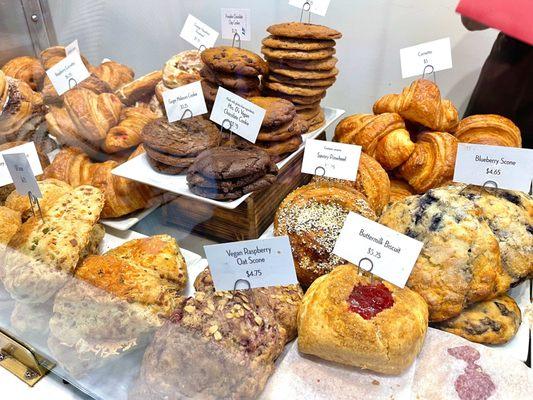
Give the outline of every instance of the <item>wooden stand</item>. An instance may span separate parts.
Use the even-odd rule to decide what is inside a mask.
[[[303,151],[285,166],[281,170],[275,183],[265,190],[253,193],[243,203],[233,210],[221,208],[186,197],[179,197],[166,205],[162,209],[165,224],[175,225],[182,229],[192,231],[202,236],[225,242],[252,239],[257,239],[270,225],[273,221],[274,215],[280,203],[292,190],[308,182],[311,177],[305,174],[301,174],[301,168],[303,157]],[[325,139],[325,132],[322,132],[316,139]]]

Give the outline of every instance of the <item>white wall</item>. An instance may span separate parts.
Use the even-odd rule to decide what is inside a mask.
[[[465,107],[481,67],[489,52],[496,35],[495,31],[467,32],[454,10],[458,0],[332,0],[326,17],[313,15],[311,21],[329,26],[341,31],[344,35],[337,45],[338,66],[341,72],[336,83],[329,91],[324,104],[346,109],[348,113],[370,112],[372,104],[380,95],[399,90],[411,81],[401,79],[399,48],[449,36],[451,38],[454,69],[437,73],[437,81],[444,95],[450,98],[462,112]],[[267,35],[266,28],[273,23],[299,19],[300,11],[288,5],[287,0],[92,0],[49,0],[59,43],[66,44],[77,37],[82,51],[95,63],[106,57],[128,64],[140,75],[160,67],[171,55],[191,47],[178,36],[187,15],[191,13],[214,28],[220,30],[220,7],[250,8],[252,17],[252,42],[242,42],[246,48],[259,53],[261,39]],[[231,43],[219,38],[218,43]]]

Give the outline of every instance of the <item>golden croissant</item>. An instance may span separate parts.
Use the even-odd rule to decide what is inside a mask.
[[[117,90],[126,84],[132,81],[134,77],[134,73],[132,69],[122,64],[112,61],[107,61],[98,66],[99,67],[94,68],[93,73],[99,78],[104,81],[108,83],[112,91],[116,91]]]
[[[406,161],[413,151],[415,146],[411,140],[409,132],[405,128],[404,120],[397,113],[385,113],[380,115],[362,114],[357,114],[346,117],[336,127],[333,140],[343,143],[355,144],[362,146],[362,150],[374,158],[387,170],[394,169]]]
[[[399,173],[417,193],[423,193],[430,189],[438,186],[445,182],[450,181],[453,177],[458,141],[454,136],[445,132],[426,132],[419,134],[415,149],[407,161],[399,167]]]
[[[472,115],[460,121],[454,135],[460,142],[499,146],[518,147],[522,146],[521,134],[519,129],[511,120],[499,115],[488,114],[484,115]]]
[[[76,88],[81,89],[81,88],[89,90],[96,94],[109,93],[113,92],[110,87],[108,83],[102,80],[94,74],[91,75],[76,85]],[[59,96],[55,88],[52,84],[50,80],[47,75],[44,81],[43,86],[42,93],[45,104],[61,104],[64,100],[65,94]]]
[[[42,51],[39,57],[42,65],[45,70],[47,70],[52,67],[66,57],[66,52],[64,46],[53,46]],[[86,58],[81,54],[80,55],[82,61],[88,70],[91,71],[92,67]]]
[[[394,203],[394,202],[402,200],[406,197],[416,194],[414,189],[406,182],[403,180],[394,178],[390,180],[390,203]]]
[[[119,217],[150,206],[156,201],[157,192],[150,187],[122,177],[114,175],[110,172],[119,164],[111,160],[101,163],[92,163],[88,156],[78,149],[72,148],[64,148],[58,154],[50,166],[46,168],[44,174],[45,178],[55,178],[66,182],[75,187],[83,185],[91,185],[103,191],[105,198],[105,204],[101,216],[105,218]]]
[[[8,76],[26,82],[34,91],[40,89],[46,72],[37,58],[26,56],[13,58],[2,67],[2,71]]]
[[[110,129],[106,136],[105,141],[102,147],[105,152],[110,153],[114,153],[134,147],[138,146],[141,142],[141,132],[146,124],[158,118],[158,116],[150,109],[148,105],[141,104],[140,106],[125,108],[122,112],[121,119],[118,125]]]
[[[426,79],[419,79],[412,82],[410,86],[403,89],[402,94],[393,94],[385,95],[376,102],[373,107],[374,114],[391,113],[397,113],[406,120],[418,123],[434,131],[453,132],[458,122],[458,112],[452,103],[448,100],[441,98],[440,90],[436,84]]]

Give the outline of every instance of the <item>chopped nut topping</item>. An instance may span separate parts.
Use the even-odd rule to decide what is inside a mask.
[[[214,334],[214,339],[218,341],[222,339],[222,334],[218,331],[217,330]]]
[[[193,313],[196,309],[195,306],[191,305],[188,305],[184,307],[184,310],[189,313]]]
[[[208,332],[209,334],[213,334],[218,331],[218,325],[215,324],[213,325],[208,328]]]

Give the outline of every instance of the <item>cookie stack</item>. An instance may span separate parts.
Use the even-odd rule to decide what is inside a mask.
[[[297,150],[302,143],[302,135],[308,131],[309,125],[302,117],[297,114],[296,107],[289,101],[284,99],[273,97],[254,97],[247,99],[262,108],[266,111],[257,140],[255,145],[264,149],[270,155],[273,162],[278,162],[293,152]]]
[[[256,147],[243,148],[224,146],[209,149],[201,153],[189,169],[187,176],[187,181],[191,192],[203,197],[220,200],[229,200],[236,199],[248,193],[266,188],[275,182],[278,170],[267,153]]]
[[[263,46],[261,50],[268,62],[269,73],[263,80],[263,90],[269,95],[285,98],[294,103],[298,113],[304,120],[308,121],[310,131],[317,129],[324,124],[324,114],[320,107],[320,101],[326,94],[326,90],[335,82],[338,71],[335,67],[337,60],[334,56],[336,40],[342,37],[340,32],[324,26],[306,23],[290,22],[270,26],[267,30],[271,35],[262,41]]]
[[[260,95],[260,81],[259,76],[268,73],[268,66],[264,60],[258,55],[247,50],[226,46],[221,46],[204,50],[201,55],[204,66],[200,71],[205,100],[209,104],[213,104],[217,93],[220,86],[241,96],[246,98]]]
[[[165,118],[159,118],[147,124],[142,132],[142,142],[150,164],[157,172],[174,175],[179,174],[186,171],[193,163],[197,155],[205,150],[220,145],[220,134],[218,129],[215,124],[202,117],[195,117],[171,123]]]

